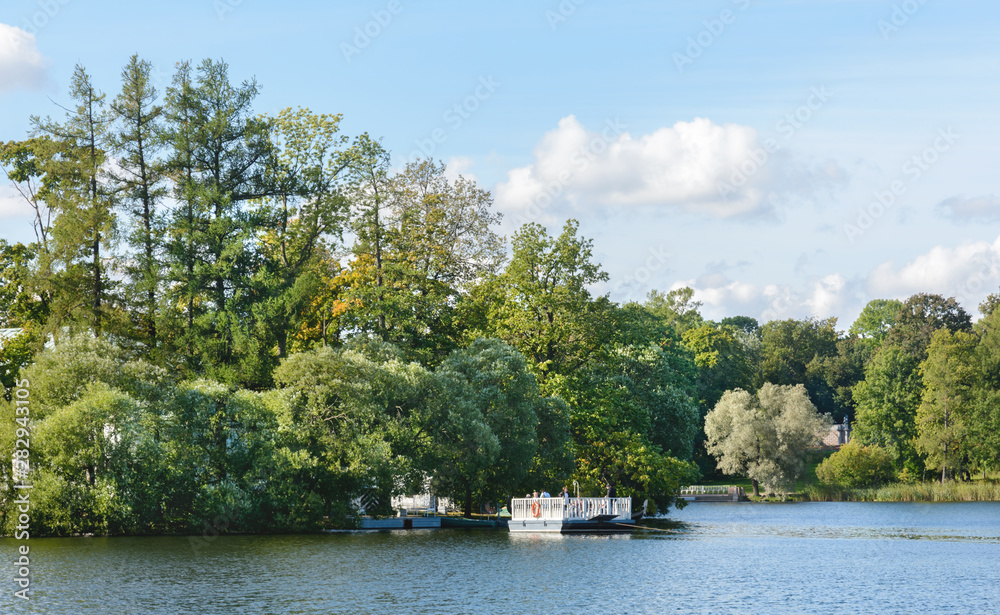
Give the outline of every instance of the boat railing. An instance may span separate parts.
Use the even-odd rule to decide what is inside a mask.
[[[613,498],[569,498],[565,500],[559,496],[549,498],[516,498],[512,500],[512,520],[561,520],[591,519],[597,516],[611,514],[618,518],[631,519],[631,497]]]

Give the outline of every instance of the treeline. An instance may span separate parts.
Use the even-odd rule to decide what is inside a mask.
[[[31,137],[0,147],[0,162],[35,215],[36,243],[2,245],[2,325],[22,332],[3,343],[3,379],[9,397],[14,385],[28,383],[30,418],[6,406],[1,431],[5,451],[13,448],[19,429],[30,431],[34,530],[45,534],[195,531],[219,518],[230,531],[285,531],[317,528],[324,517],[344,521],[359,498],[370,512],[388,513],[389,496],[428,488],[459,501],[467,511],[542,487],[552,491],[576,479],[585,493],[600,493],[608,480],[622,493],[669,504],[679,485],[697,479],[693,458],[699,426],[697,367],[669,323],[641,306],[619,306],[586,290],[605,276],[571,220],[557,237],[535,224],[524,225],[509,242],[497,234],[491,195],[468,178],[448,178],[443,165],[425,159],[394,170],[388,152],[366,134],[351,139],[338,133],[339,116],[288,109],[271,118],[253,112],[256,82],[232,83],[225,62],[180,63],[163,96],[153,87],[150,65],[134,56],[122,72],[121,91],[112,99],[97,90],[83,67],[76,70],[65,115],[58,119],[34,117]],[[3,510],[8,531],[15,517],[9,496]],[[8,496],[17,468],[2,469]]]
[[[552,492],[576,479],[584,494],[599,494],[608,480],[622,493],[668,506],[680,486],[717,470],[705,447],[704,417],[729,391],[759,391],[766,385],[804,385],[810,409],[855,421],[857,438],[889,448],[902,469],[920,477],[944,453],[945,473],[988,466],[998,457],[971,451],[973,410],[963,410],[962,446],[932,442],[922,408],[948,403],[947,434],[957,434],[955,397],[932,397],[922,361],[936,356],[939,328],[986,351],[991,341],[953,301],[921,294],[902,304],[872,302],[848,333],[838,333],[835,319],[759,322],[746,316],[706,322],[690,289],[651,293],[645,303],[619,305],[587,289],[607,278],[571,219],[555,237],[538,224],[524,224],[509,240],[500,236],[490,193],[428,159],[397,168],[375,138],[339,134],[340,116],[287,109],[273,116],[255,114],[256,81],[232,82],[225,62],[180,63],[162,95],[153,85],[151,65],[134,56],[122,71],[120,91],[112,100],[96,89],[84,68],[76,68],[66,112],[60,119],[33,117],[30,138],[0,145],[0,163],[35,216],[36,241],[28,245],[0,242],[0,326],[22,331],[2,344],[0,374],[8,394],[27,381],[30,418],[5,405],[0,432],[4,450],[12,450],[20,429],[30,431],[33,524],[41,534],[195,532],[212,523],[217,531],[303,531],[350,519],[359,499],[370,512],[388,513],[389,496],[428,489],[459,501],[467,512],[543,487]],[[8,532],[14,520],[10,496],[16,468],[4,467],[0,474],[7,491],[0,510]],[[896,394],[913,386],[917,397]]]

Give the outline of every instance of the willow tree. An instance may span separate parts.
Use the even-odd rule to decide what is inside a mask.
[[[760,484],[773,493],[796,481],[804,473],[806,448],[819,442],[820,435],[833,424],[829,415],[819,415],[803,385],[790,386],[765,383],[755,395],[741,389],[727,391],[713,409],[705,416],[706,448],[717,460],[719,469],[727,474],[745,475],[752,480],[754,497],[760,495]]]

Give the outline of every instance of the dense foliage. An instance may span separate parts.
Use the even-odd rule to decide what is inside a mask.
[[[896,476],[893,465],[893,458],[886,449],[875,446],[866,446],[850,442],[819,464],[816,470],[817,477],[823,482],[849,488],[877,487],[893,480]]]
[[[33,117],[30,137],[0,145],[0,164],[34,218],[36,240],[28,245],[0,240],[0,377],[8,403],[0,404],[0,447],[11,452],[30,440],[30,463],[0,467],[0,519],[6,533],[14,527],[12,488],[17,480],[31,480],[34,534],[128,534],[206,531],[309,531],[327,523],[350,524],[359,510],[388,515],[391,496],[428,490],[459,503],[466,513],[526,492],[578,482],[584,495],[600,495],[609,481],[622,494],[670,505],[679,486],[719,472],[743,473],[775,490],[796,478],[806,449],[833,419],[854,421],[858,443],[882,448],[896,471],[920,477],[933,468],[943,480],[999,468],[1000,314],[992,297],[977,325],[955,300],[932,295],[872,302],[845,334],[832,318],[759,322],[745,315],[707,321],[691,288],[650,291],[647,302],[620,305],[591,291],[608,278],[572,219],[554,235],[541,224],[526,223],[508,240],[500,236],[490,193],[432,160],[416,160],[398,169],[376,138],[340,134],[341,116],[290,108],[271,116],[253,110],[259,86],[253,79],[234,83],[225,61],[179,62],[165,92],[156,91],[151,64],[134,56],[123,69],[117,96],[107,97],[78,66],[60,118]]]

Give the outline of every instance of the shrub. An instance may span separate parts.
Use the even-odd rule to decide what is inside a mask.
[[[891,453],[883,448],[875,446],[863,446],[850,442],[821,463],[816,470],[817,476],[822,482],[848,488],[873,487],[889,482],[895,478]]]

